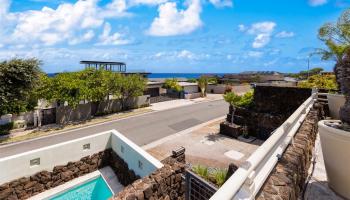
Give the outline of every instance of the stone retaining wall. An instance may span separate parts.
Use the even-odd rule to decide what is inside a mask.
[[[178,162],[174,159],[168,159],[162,168],[157,170],[150,175],[136,181],[127,187],[116,196],[111,199],[114,200],[183,200],[186,198],[184,197],[185,191],[184,182],[182,176],[185,171],[185,164]]]
[[[232,107],[230,107],[226,120],[229,123],[224,123],[221,126],[220,133],[230,136],[233,135],[239,137],[242,126],[247,126],[248,131],[250,136],[258,137],[256,138],[263,140],[268,139],[272,132],[277,128],[311,95],[311,89],[292,87],[264,86],[258,84],[254,90],[254,99],[252,105],[247,108],[236,108],[233,121],[237,126],[232,127],[228,124],[231,123],[231,119]]]
[[[320,104],[316,103],[306,118],[297,132],[291,144],[289,145],[274,169],[264,184],[257,196],[257,200],[269,199],[297,200],[303,191],[309,168],[311,163],[312,153],[314,146],[318,128],[317,123],[323,116],[323,108]]]
[[[111,200],[159,200],[185,200],[185,183],[182,177],[185,172],[185,149],[182,147],[172,152],[172,156],[166,158],[161,162],[165,165],[163,167],[157,170],[150,175],[136,181],[127,187],[113,198]]]
[[[55,166],[52,171],[42,171],[35,174],[29,177],[23,177],[2,185],[0,185],[0,200],[21,199],[26,199],[30,197],[57,186],[65,183],[73,179],[78,177],[92,172],[109,165],[113,169],[117,176],[120,182],[125,186],[131,183],[140,178],[131,170],[129,170],[128,165],[115,153],[111,149],[107,149],[107,150],[88,156],[82,158],[78,161],[74,162],[70,162],[65,165]]]

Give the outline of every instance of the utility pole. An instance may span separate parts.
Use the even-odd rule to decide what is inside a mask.
[[[307,80],[309,78],[310,68],[310,54],[308,57],[308,61],[307,64],[308,62],[307,66],[308,64],[307,75]]]

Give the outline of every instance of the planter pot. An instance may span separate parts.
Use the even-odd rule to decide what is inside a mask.
[[[345,101],[345,99],[344,95],[334,94],[327,94],[328,103],[330,114],[330,116],[334,119],[340,120],[339,119],[339,113],[340,107],[344,105]]]
[[[333,189],[336,193],[350,200],[350,158],[349,154],[350,150],[350,132],[339,129],[325,125],[325,121],[327,123],[335,122],[334,123],[340,122],[337,120],[323,120],[318,123],[320,137],[325,166],[329,183],[329,187]]]

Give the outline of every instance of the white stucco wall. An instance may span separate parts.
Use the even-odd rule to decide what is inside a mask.
[[[111,144],[113,151],[117,153],[128,165],[129,169],[132,169],[138,175],[142,177],[148,176],[149,174],[153,172],[157,169],[163,167],[163,164],[148,153],[140,147],[138,146],[123,135],[116,131],[114,131],[111,137]],[[139,166],[139,162],[140,162],[142,166]]]
[[[90,136],[66,142],[30,151],[24,153],[18,154],[0,159],[0,184],[22,177],[29,176],[41,171],[46,170],[51,171],[54,166],[67,164],[70,161],[76,161],[80,160],[80,158],[105,150],[106,148],[110,148],[110,138],[111,132],[105,132]],[[30,166],[30,160],[40,158],[40,165]],[[90,150],[83,150],[83,145],[90,143]]]
[[[135,173],[143,177],[148,175],[158,168],[163,166],[160,162],[124,136],[115,130],[111,130],[93,135],[66,142],[53,145],[34,150],[19,154],[14,155],[0,159],[0,185],[7,182],[23,177],[27,177],[43,170],[52,171],[53,167],[59,165],[64,165],[71,161],[77,161],[84,157],[104,150],[111,147],[124,161],[128,163],[129,168],[133,169]],[[35,159],[40,157],[40,165],[30,166],[30,160]],[[90,144],[90,149],[86,150],[82,149],[84,144]],[[140,169],[138,162],[142,162],[142,166]],[[124,153],[121,152],[121,145],[124,149]]]
[[[189,94],[194,93],[198,93],[199,91],[199,89],[197,85],[190,85],[188,86],[183,86],[184,92]]]

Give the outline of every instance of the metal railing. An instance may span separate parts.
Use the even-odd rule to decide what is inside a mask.
[[[317,92],[313,92],[313,94],[279,127],[274,131],[271,135],[242,165],[209,200],[221,200],[244,199],[254,199],[262,186],[277,163],[279,159],[287,147],[291,142],[295,134],[306,117],[318,96]]]
[[[186,170],[185,178],[186,182],[186,187],[185,200],[208,200],[217,190],[217,188],[210,184],[205,180],[194,173],[188,170]]]

